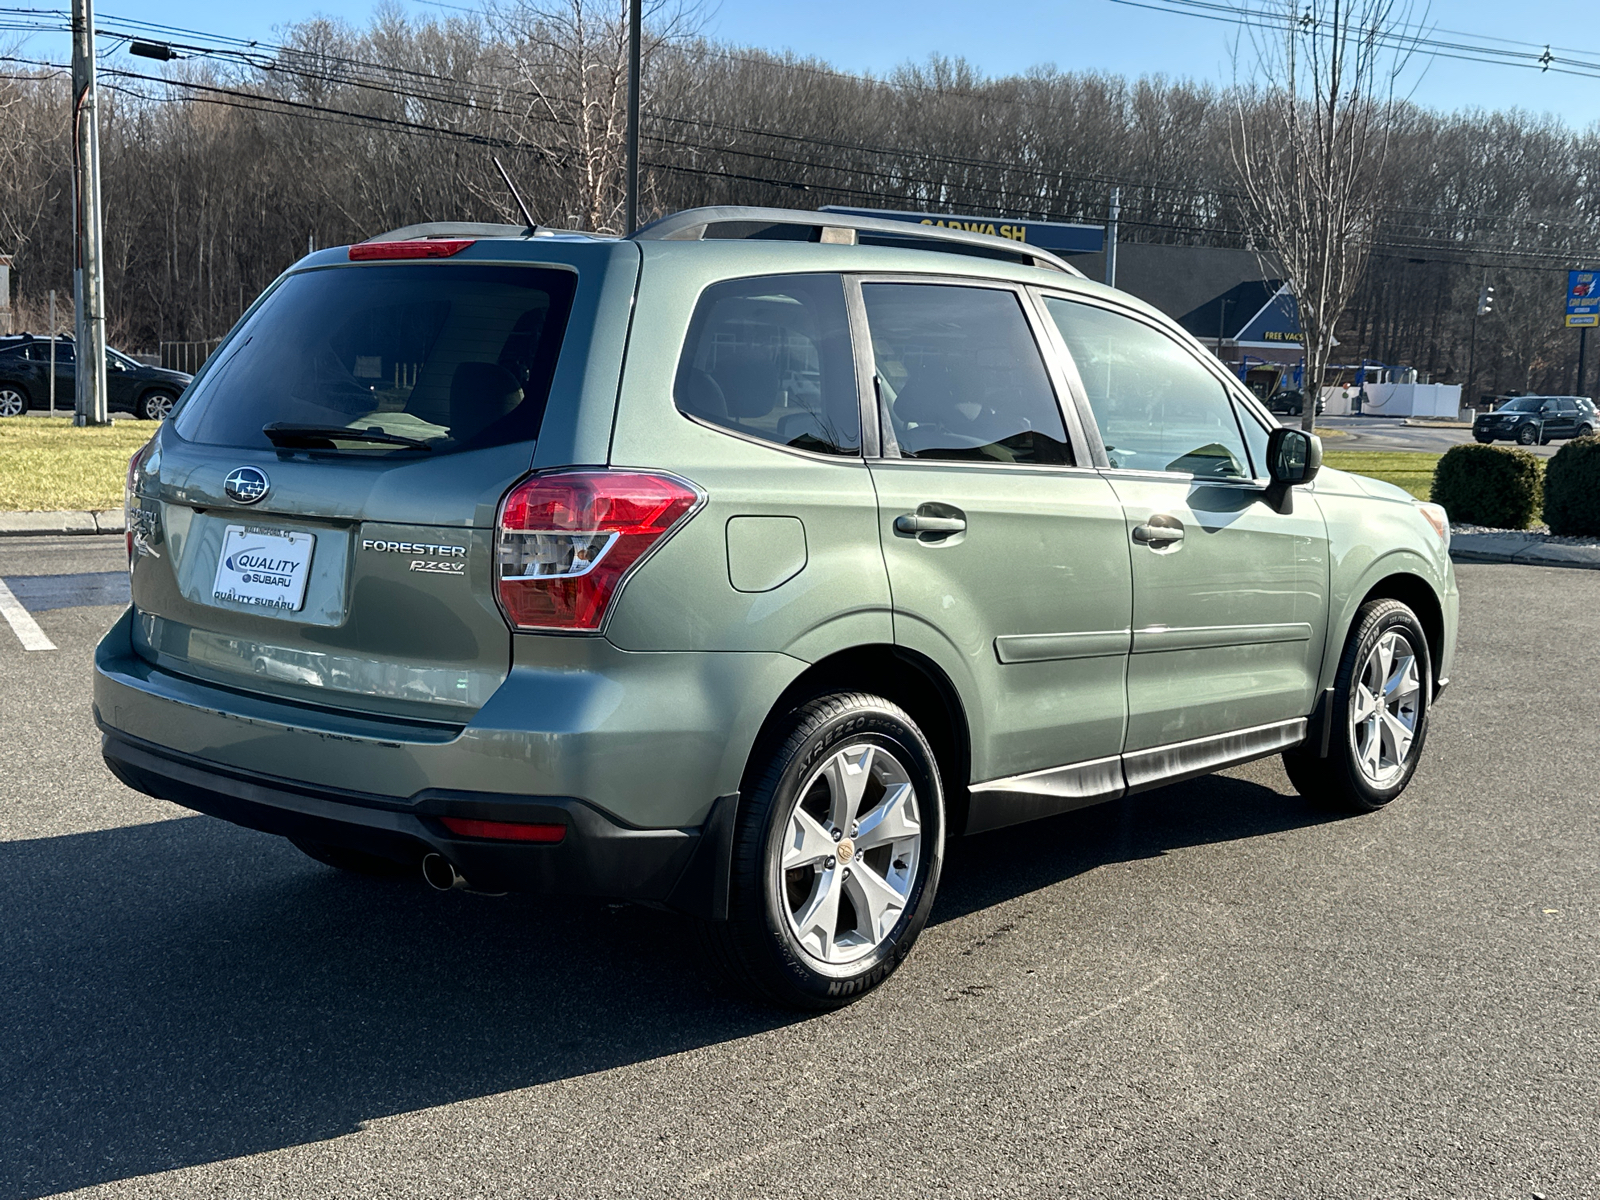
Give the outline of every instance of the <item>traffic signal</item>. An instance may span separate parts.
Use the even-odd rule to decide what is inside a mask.
[[[1492,310],[1495,289],[1486,283],[1481,289],[1476,312],[1478,316],[1488,316]]]

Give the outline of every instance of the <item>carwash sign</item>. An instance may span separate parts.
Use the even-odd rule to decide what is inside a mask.
[[[1600,326],[1600,271],[1569,270],[1566,299],[1566,327],[1591,327]]]
[[[888,219],[1003,237],[1061,254],[1099,253],[1104,247],[1104,227],[1099,225],[1055,222],[1027,221],[1013,218],[831,206],[824,206],[820,211],[847,215]]]

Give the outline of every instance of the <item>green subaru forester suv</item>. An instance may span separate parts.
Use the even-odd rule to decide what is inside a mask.
[[[1323,468],[1317,439],[1286,428],[1172,320],[1023,243],[942,229],[812,212],[722,208],[677,213],[623,240],[494,225],[419,225],[302,259],[253,304],[128,470],[131,606],[97,648],[94,704],[109,769],[134,789],[288,839],[318,861],[355,872],[420,874],[435,886],[593,895],[665,906],[699,921],[713,960],[747,989],[782,1004],[823,1009],[862,995],[894,971],[929,918],[948,838],[1045,817],[1280,752],[1300,792],[1362,811],[1386,805],[1410,782],[1453,655],[1458,602],[1443,512],[1387,485]]]

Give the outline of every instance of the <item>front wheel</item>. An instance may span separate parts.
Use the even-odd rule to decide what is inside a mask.
[[[1290,780],[1301,795],[1348,810],[1371,813],[1389,803],[1405,789],[1416,770],[1425,742],[1432,685],[1432,669],[1425,635],[1412,609],[1397,600],[1378,600],[1367,603],[1358,613],[1341,659],[1327,720],[1334,722],[1328,758],[1318,758],[1305,746],[1284,753],[1283,760]]]
[[[151,391],[141,398],[138,405],[138,416],[143,419],[160,421],[166,419],[171,413],[177,398],[169,392],[161,391]]]
[[[1519,428],[1516,434],[1516,441],[1521,445],[1527,446],[1534,444],[1537,439],[1537,434],[1534,428],[1531,424],[1525,424]]]
[[[910,716],[892,702],[872,695],[844,693],[821,696],[797,708],[748,769],[734,838],[729,920],[705,925],[710,954],[727,978],[742,990],[789,1007],[820,1011],[839,1007],[879,986],[908,955],[931,910],[942,866],[945,821],[941,783],[932,749]]]

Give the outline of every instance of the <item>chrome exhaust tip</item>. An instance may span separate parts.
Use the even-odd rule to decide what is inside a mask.
[[[423,858],[421,865],[423,877],[430,886],[439,891],[468,888],[468,881],[456,869],[452,863],[442,855],[437,853],[430,853]]]

